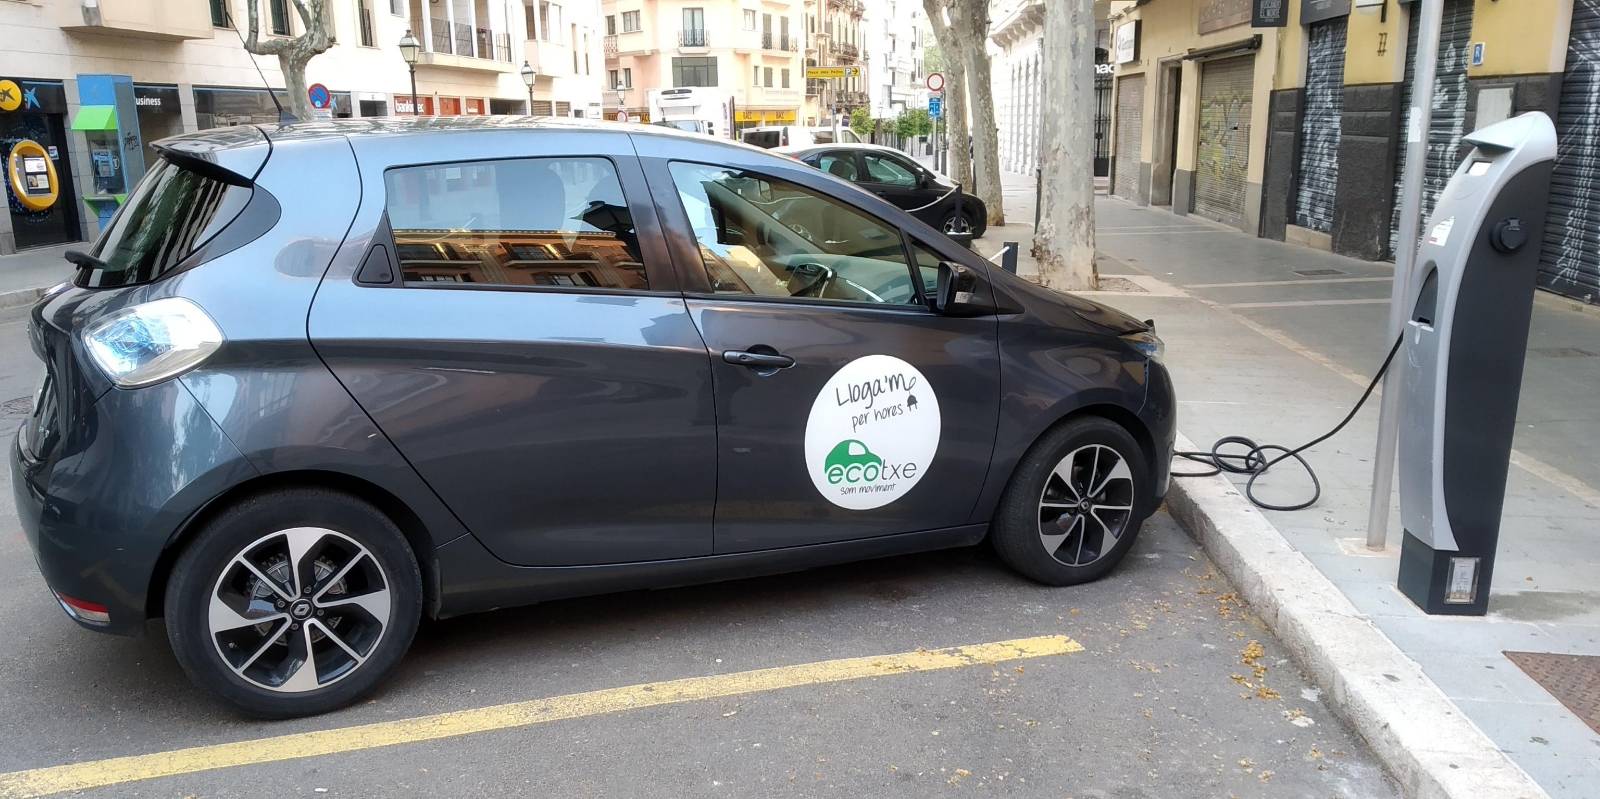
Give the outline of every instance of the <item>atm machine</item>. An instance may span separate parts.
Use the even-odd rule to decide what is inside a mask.
[[[1545,219],[1551,171],[1556,152],[1556,131],[1548,116],[1531,112],[1486,127],[1463,138],[1473,148],[1451,178],[1423,229],[1410,316],[1403,329],[1403,352],[1396,362],[1401,388],[1398,442],[1400,505],[1404,534],[1398,581],[1399,589],[1428,614],[1485,615],[1493,569]]]

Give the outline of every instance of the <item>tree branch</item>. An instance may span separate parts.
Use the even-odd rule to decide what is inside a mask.
[[[259,7],[257,0],[250,0],[246,3],[248,27],[244,47],[247,52],[259,55],[278,55],[287,49],[291,40],[279,39],[260,40],[259,32],[260,28]]]

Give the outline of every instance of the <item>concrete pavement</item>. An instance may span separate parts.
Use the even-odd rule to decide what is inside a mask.
[[[1554,797],[1591,797],[1600,781],[1600,737],[1502,653],[1506,651],[1600,655],[1600,593],[1593,576],[1600,561],[1600,460],[1593,458],[1593,442],[1600,440],[1600,314],[1545,295],[1536,303],[1489,617],[1481,619],[1433,618],[1421,613],[1395,589],[1400,530],[1396,503],[1387,550],[1374,553],[1364,548],[1377,404],[1371,403],[1342,435],[1308,453],[1325,487],[1319,505],[1304,511],[1266,514],[1276,528],[1427,674],[1465,714]],[[1355,400],[1387,350],[1386,319],[1392,265],[1359,261],[1249,236],[1194,218],[1106,197],[1097,203],[1097,241],[1106,270],[1145,290],[1102,294],[1098,298],[1158,324],[1179,389],[1181,429],[1204,448],[1221,435],[1238,434],[1295,447],[1332,426]],[[1281,467],[1257,484],[1263,497],[1281,502],[1305,496],[1310,483],[1291,467]],[[1032,180],[1012,175],[1007,184],[1008,215],[1032,220]],[[985,253],[1000,246],[991,237],[977,246]]]

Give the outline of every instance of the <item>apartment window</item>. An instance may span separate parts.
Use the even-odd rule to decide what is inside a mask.
[[[788,17],[780,17],[780,49],[789,50],[790,34],[790,21]]]
[[[605,17],[606,35],[615,35],[617,31],[616,19],[615,15],[608,15]]]
[[[405,16],[407,12],[405,8],[405,0],[389,0],[390,13],[395,16]]]
[[[607,88],[616,88],[622,86],[621,82],[620,71],[616,69],[611,69],[607,71]]]
[[[674,87],[712,87],[718,84],[717,57],[676,57],[672,59],[673,83]]]
[[[622,87],[631,89],[633,86],[631,68],[622,68]]]
[[[268,0],[270,32],[276,35],[289,35],[288,0]]]
[[[232,27],[228,12],[226,0],[210,0],[209,4],[210,8],[212,24],[216,27],[228,28]]]
[[[360,45],[368,47],[374,46],[373,20],[369,0],[357,0],[357,13]]]
[[[791,87],[791,71],[788,67],[781,70],[781,88],[787,89]]]
[[[752,9],[745,9],[743,12],[743,29],[747,31],[754,31],[756,28],[756,11]]]
[[[622,27],[622,32],[626,33],[631,32],[637,32],[641,30],[639,11],[628,11],[622,13],[621,17]]]
[[[559,28],[561,23],[561,9],[559,5],[548,2],[539,2],[539,41],[551,41],[550,32],[554,28]]]
[[[572,70],[573,74],[579,74],[578,36],[576,23],[570,26],[569,46],[572,52]]]
[[[684,7],[682,11],[682,29],[680,37],[680,45],[688,47],[703,47],[707,45],[704,9],[699,7]]]
[[[766,88],[773,88],[773,83],[774,71],[772,67],[765,67],[763,71],[763,78],[762,85]]]
[[[761,66],[754,66],[753,69],[752,86],[759,86],[761,78]]]
[[[591,74],[592,69],[589,40],[589,35],[586,31],[583,35],[583,73],[586,75]]]

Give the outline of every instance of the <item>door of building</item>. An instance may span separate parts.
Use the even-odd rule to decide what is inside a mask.
[[[1294,221],[1298,226],[1325,233],[1332,232],[1333,212],[1338,176],[1338,152],[1340,147],[1347,18],[1340,16],[1310,25],[1307,71],[1301,130],[1300,152]]]
[[[1243,226],[1252,107],[1253,56],[1241,56],[1205,62],[1202,66],[1199,93],[1199,123],[1194,182],[1194,213],[1233,226]]]
[[[1131,199],[1137,199],[1140,168],[1139,152],[1142,133],[1142,120],[1144,101],[1145,75],[1123,75],[1117,79],[1117,102],[1115,168],[1113,172],[1114,194]]]
[[[1099,68],[1103,65],[1109,69],[1109,65],[1103,64],[1103,49],[1097,49],[1097,68],[1095,78],[1094,156],[1093,173],[1095,177],[1108,177],[1110,173],[1110,136],[1112,124],[1112,75],[1109,71],[1101,72]]]
[[[1426,161],[1421,202],[1422,220],[1426,219],[1457,165],[1461,139],[1464,135],[1468,87],[1467,73],[1472,22],[1473,0],[1444,0]],[[1402,119],[1409,113],[1415,69],[1415,56],[1418,50],[1420,7],[1413,2],[1409,7],[1407,50],[1401,94]],[[1403,135],[1398,137],[1394,200],[1389,241],[1391,260],[1398,247],[1400,190],[1406,157]]]
[[[1544,245],[1538,277],[1540,287],[1592,303],[1600,303],[1600,7],[1592,3],[1574,4],[1568,52],[1557,118],[1559,148],[1552,178]]]

